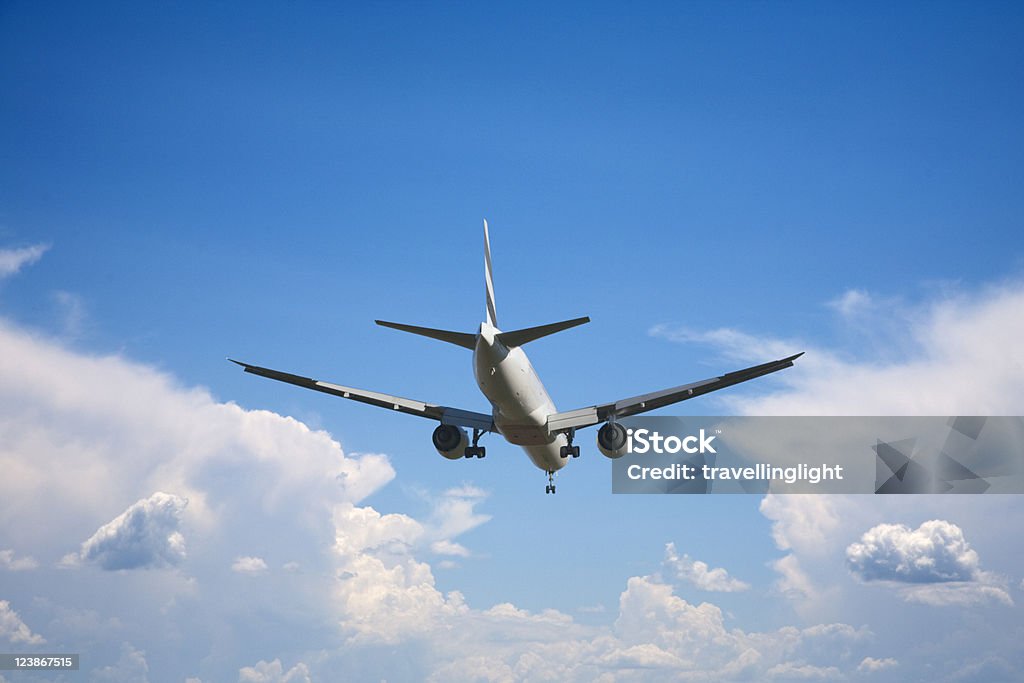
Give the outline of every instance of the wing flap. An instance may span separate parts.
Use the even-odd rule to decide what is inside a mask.
[[[392,395],[344,386],[249,364],[231,359],[227,359],[243,368],[245,372],[363,403],[408,414],[431,419],[444,423],[488,431],[495,431],[493,419],[491,415],[433,404]]]
[[[547,422],[547,426],[549,433],[555,433],[565,431],[571,428],[578,428],[593,425],[602,421],[598,416],[598,411],[597,406],[553,414],[548,417]]]

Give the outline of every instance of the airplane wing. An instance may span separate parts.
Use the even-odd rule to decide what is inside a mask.
[[[227,359],[243,368],[246,372],[309,389],[400,412],[436,420],[442,423],[492,432],[496,431],[492,416],[485,414],[432,404],[396,396],[339,385],[252,365],[232,359]]]
[[[792,366],[803,353],[799,353],[789,357],[733,372],[717,377],[625,399],[618,401],[550,415],[547,422],[549,433],[557,433],[586,427],[605,422],[613,417],[618,418],[626,417],[650,411],[775,372]]]

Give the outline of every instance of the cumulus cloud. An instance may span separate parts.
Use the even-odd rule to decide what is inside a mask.
[[[261,557],[246,556],[242,556],[235,559],[231,567],[234,572],[243,574],[254,575],[265,573],[268,568],[266,563]]]
[[[731,577],[724,568],[710,568],[707,563],[689,558],[687,554],[679,556],[673,543],[667,543],[664,561],[666,567],[674,577],[690,582],[701,590],[716,592],[738,592],[750,589],[750,584]]]
[[[40,635],[33,633],[29,627],[23,622],[18,613],[13,610],[7,600],[0,600],[0,637],[4,638],[11,643],[16,644],[36,645],[46,642]]]
[[[972,549],[958,526],[943,520],[932,520],[923,523],[915,530],[901,524],[880,524],[866,531],[859,541],[847,547],[846,556],[848,567],[855,576],[866,582],[878,581],[904,585],[902,591],[906,599],[935,605],[956,604],[971,604],[993,599],[1012,605],[1010,596],[994,575],[981,570],[978,554]]]
[[[11,249],[0,249],[0,279],[6,278],[16,274],[20,271],[22,267],[32,264],[39,260],[50,247],[48,244],[39,244],[28,247]]]
[[[285,672],[280,659],[275,659],[270,662],[262,660],[252,667],[244,667],[239,670],[238,683],[311,683],[310,673],[308,668],[302,661]]]
[[[178,633],[210,670],[199,677],[218,681],[238,673],[236,633],[257,622],[248,613],[259,609],[263,621],[294,618],[281,613],[301,612],[309,631],[326,642],[337,642],[336,606],[328,596],[335,566],[330,550],[334,538],[363,539],[366,546],[381,537],[375,512],[367,508],[365,525],[356,504],[395,477],[385,455],[347,456],[334,438],[287,417],[217,401],[204,389],[183,387],[166,374],[119,357],[84,354],[0,319],[0,468],[1,538],[32,556],[59,557],[78,544],[70,559],[109,569],[173,566],[176,572],[140,572],[129,581],[91,572],[66,573],[61,581],[78,597],[61,607],[96,607],[89,601],[103,595],[101,611],[120,620],[123,633],[141,634],[146,650],[163,647],[155,634],[188,626]],[[260,559],[278,565],[303,566],[303,573],[281,572],[292,582],[252,595],[245,582],[223,581],[224,570],[254,547],[265,547],[269,537],[275,541]],[[423,526],[402,514],[386,518],[412,534]],[[6,561],[20,566],[21,555],[5,554]],[[45,583],[34,589],[47,596],[50,589]]]
[[[30,556],[22,557],[16,557],[13,550],[8,549],[0,551],[0,569],[5,569],[11,571],[23,571],[38,568],[38,562]]]
[[[179,529],[181,518],[188,501],[178,496],[157,491],[146,499],[139,500],[110,522],[100,527],[95,534],[82,544],[78,557],[81,562],[94,563],[107,570],[115,570],[168,567],[179,564],[186,556],[184,538]]]
[[[960,528],[946,521],[933,520],[925,522],[913,531],[903,524],[881,524],[865,532],[859,543],[851,544],[846,550],[847,561],[852,572],[865,581],[888,580],[912,583],[929,583],[953,581],[971,581],[978,571],[979,557],[966,541]]]

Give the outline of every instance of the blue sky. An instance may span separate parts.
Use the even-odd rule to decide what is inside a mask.
[[[933,661],[961,680],[1012,680],[1020,657],[998,634],[1019,632],[1021,505],[1015,498],[903,501],[611,496],[609,465],[586,434],[583,457],[563,471],[556,496],[543,496],[544,476],[516,449],[492,439],[483,462],[445,462],[429,446],[431,424],[243,375],[225,356],[371,389],[482,411],[466,350],[377,328],[373,318],[472,331],[483,315],[481,218],[490,221],[500,322],[511,329],[589,314],[592,324],[531,345],[528,352],[559,408],[568,409],[689,381],[805,349],[807,357],[789,373],[676,407],[672,414],[1019,414],[1024,382],[1019,343],[1023,315],[1024,16],[1012,3],[871,3],[505,4],[57,4],[5,3],[0,16],[0,303],[6,480],[0,492],[0,602],[47,645],[0,630],[0,649],[58,646],[93,653],[80,680],[135,680],[141,657],[151,680],[328,680],[341,660],[362,678],[539,678],[522,656],[536,647],[507,622],[569,634],[562,678],[630,680],[689,672],[672,633],[700,631],[691,621],[651,632],[630,626],[633,612],[692,616],[706,602],[747,639],[702,660],[717,678],[819,676],[934,681]],[[936,548],[962,535],[980,558],[948,592],[922,594],[895,579],[881,587],[856,580],[843,555],[863,535],[888,523],[909,530],[875,532],[895,545],[928,532]],[[93,537],[134,505],[165,542],[138,567],[103,568],[124,560]],[[665,553],[666,545],[750,585],[742,591],[704,590]],[[336,576],[366,576],[419,616],[384,612],[353,600]],[[254,599],[243,581],[266,582],[284,600],[333,595],[307,613]],[[343,496],[320,488],[342,458],[366,480]],[[427,632],[440,627],[485,634],[446,653]],[[57,495],[47,480],[69,457],[82,483]],[[361,533],[389,541],[340,552],[335,539]],[[941,659],[918,644],[922,635],[958,643]],[[180,630],[182,662],[153,635]],[[778,633],[803,628],[800,648],[785,651]],[[286,417],[331,434],[337,450]],[[167,607],[217,595],[210,609]],[[761,663],[730,666],[748,649],[761,653]],[[821,624],[834,624],[830,648],[816,641]],[[468,612],[432,593],[463,595]],[[968,638],[958,628],[987,623]]]

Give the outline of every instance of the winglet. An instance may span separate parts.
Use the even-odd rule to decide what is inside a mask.
[[[485,264],[486,315],[486,322],[493,327],[497,327],[497,319],[494,298],[494,291],[492,271],[491,251],[490,250],[488,225],[486,219],[483,220],[484,232]]]

